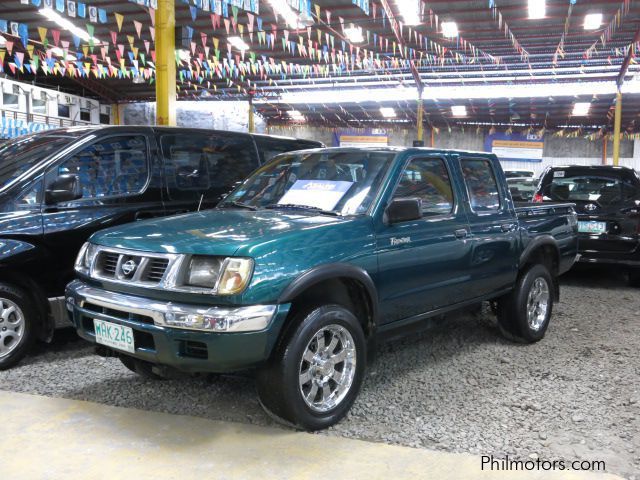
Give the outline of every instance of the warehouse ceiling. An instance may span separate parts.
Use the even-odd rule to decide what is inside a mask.
[[[530,18],[527,0],[420,1],[413,16],[405,10],[414,0],[310,0],[290,0],[304,7],[291,20],[275,14],[273,5],[286,0],[251,0],[216,13],[214,0],[176,0],[176,38],[179,98],[205,101],[254,98],[257,109],[271,124],[301,122],[318,125],[363,127],[401,125],[416,122],[418,90],[423,90],[426,123],[439,127],[458,125],[505,125],[556,128],[610,128],[619,72],[626,71],[623,127],[629,131],[640,131],[640,81],[635,80],[640,14],[638,3],[630,0],[548,0],[540,18]],[[81,19],[78,1],[72,17],[66,1],[53,0],[52,11],[95,37],[90,41],[82,40],[40,11],[49,0],[6,0],[0,3],[0,18],[9,24],[0,47],[5,75],[52,86],[116,103],[155,99],[154,33],[153,11],[148,0],[86,0],[86,17]],[[249,48],[245,52],[228,40],[239,36]],[[22,31],[11,30],[11,22],[27,26],[28,40]],[[574,114],[575,103],[587,104],[587,113]],[[585,29],[585,17],[591,14],[595,24]],[[90,17],[89,7],[96,7],[96,17]],[[66,6],[60,13],[56,1]]]

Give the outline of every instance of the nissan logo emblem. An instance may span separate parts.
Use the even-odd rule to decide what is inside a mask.
[[[588,204],[583,208],[586,210],[592,212],[590,211],[595,211],[597,208],[598,207],[594,204]]]
[[[128,276],[129,275],[133,273],[137,267],[137,263],[133,260],[129,260],[122,264],[121,269],[124,275]]]

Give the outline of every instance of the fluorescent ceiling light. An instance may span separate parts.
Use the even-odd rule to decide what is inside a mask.
[[[588,102],[578,102],[574,104],[574,108],[572,114],[574,116],[584,116],[588,115],[590,108],[591,104]]]
[[[584,26],[584,30],[596,30],[602,25],[602,21],[603,17],[602,13],[593,13],[585,15]]]
[[[364,42],[363,31],[362,33],[362,28],[354,26],[352,23],[349,27],[344,29],[344,33],[349,41],[352,43],[360,43]]]
[[[458,117],[463,117],[467,116],[467,113],[466,106],[462,105],[455,105],[451,107],[451,109],[453,116]]]
[[[396,6],[403,20],[405,25],[418,25],[421,23],[420,0],[395,0]]]
[[[443,36],[449,38],[454,38],[458,36],[459,32],[458,33],[458,28],[456,22],[442,22],[441,27]]]
[[[304,121],[305,120],[305,116],[301,114],[301,112],[296,110],[292,110],[287,112],[289,116],[292,120],[300,121]]]
[[[528,0],[528,15],[530,19],[540,19],[545,17],[546,13],[546,4],[545,0]]]
[[[232,36],[227,39],[230,44],[239,50],[244,51],[242,52],[249,50],[249,46],[241,37],[237,36]]]
[[[44,8],[39,10],[39,13],[44,16],[49,20],[55,23],[60,27],[68,31],[77,37],[85,41],[93,41],[94,44],[103,43],[95,37],[91,37],[86,30],[78,27],[70,21],[63,17],[53,10],[49,8]]]
[[[383,117],[388,118],[394,118],[396,117],[396,113],[394,109],[389,107],[383,107],[379,109]]]
[[[481,89],[474,85],[454,87],[450,86],[434,86],[424,90],[423,99],[428,100],[457,100],[480,99],[521,98],[577,97],[582,96],[590,98],[595,95],[615,95],[617,91],[616,82],[578,82],[556,83],[547,82],[536,84],[505,84],[483,85]],[[310,88],[300,91],[282,93],[279,100],[272,98],[261,100],[256,100],[256,103],[319,104],[329,104],[346,103],[414,101],[418,101],[418,92],[416,88],[388,87],[386,88],[346,88],[340,89],[318,88]],[[640,81],[632,81],[623,83],[622,93],[640,93]]]
[[[286,0],[268,0],[275,13],[283,18],[288,26],[293,29],[304,28],[305,25],[301,24],[299,16],[287,2]]]

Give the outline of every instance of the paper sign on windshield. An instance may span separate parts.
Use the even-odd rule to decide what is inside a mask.
[[[315,207],[324,210],[333,210],[353,184],[353,182],[343,181],[315,180],[297,180],[280,200],[277,204],[291,204]]]

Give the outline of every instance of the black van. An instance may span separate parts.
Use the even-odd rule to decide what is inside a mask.
[[[65,285],[74,277],[73,266],[77,252],[90,235],[100,229],[141,219],[169,215],[213,207],[238,183],[264,162],[279,153],[324,146],[318,142],[271,136],[207,130],[164,127],[82,127],[54,130],[21,137],[0,146],[0,369],[8,368],[22,359],[36,339],[50,341],[57,321],[63,323],[66,318],[63,295]]]
[[[596,166],[572,166],[548,168],[542,175],[538,190],[533,199],[534,202],[550,201],[554,202],[562,201],[575,203],[578,215],[578,220],[580,262],[590,264],[613,265],[627,269],[631,286],[640,286],[640,178],[635,170],[620,166],[594,165]]]

